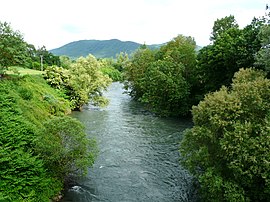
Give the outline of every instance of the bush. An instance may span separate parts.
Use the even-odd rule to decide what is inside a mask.
[[[115,81],[121,81],[123,80],[121,72],[113,67],[102,67],[101,69],[102,73],[109,76],[109,79],[110,77],[113,81],[117,82]]]
[[[207,95],[204,100],[200,102],[198,106],[193,107],[192,111],[194,124],[193,128],[186,131],[184,139],[181,144],[180,150],[182,155],[182,162],[198,179],[200,183],[202,195],[205,201],[270,201],[270,126],[270,80],[266,79],[263,72],[252,69],[241,69],[234,77],[231,89],[223,87],[217,92]]]
[[[68,117],[55,117],[51,119],[44,123],[44,127],[40,132],[38,137],[36,140],[36,149],[37,153],[41,155],[50,173],[54,176],[63,181],[68,181],[70,177],[75,177],[83,175],[87,173],[87,168],[93,164],[97,152],[96,141],[88,139],[83,126],[80,122],[72,118]]]

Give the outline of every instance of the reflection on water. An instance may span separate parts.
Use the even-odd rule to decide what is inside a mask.
[[[108,91],[105,95],[110,99],[110,103],[108,107],[104,109],[94,108],[91,106],[85,106],[84,112],[74,112],[73,116],[80,120],[86,127],[87,132],[91,137],[95,137],[98,143],[99,149],[99,155],[93,167],[89,169],[89,175],[71,187],[66,191],[64,201],[84,202],[89,201],[132,202],[163,202],[186,201],[195,201],[196,195],[191,182],[192,178],[179,164],[179,154],[178,149],[183,130],[191,126],[190,120],[180,120],[160,118],[153,115],[144,110],[140,104],[131,100],[129,96],[123,93],[122,85],[118,83],[113,83]]]

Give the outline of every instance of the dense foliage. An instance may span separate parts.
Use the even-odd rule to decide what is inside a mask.
[[[186,131],[185,136],[180,148],[183,158],[183,163],[198,179],[200,183],[202,196],[207,201],[270,201],[270,141],[269,137],[270,131],[270,80],[265,78],[265,73],[252,69],[242,69],[235,74],[231,88],[222,87],[218,92],[208,94],[205,98],[198,106],[194,106],[192,110],[194,125],[192,129]]]
[[[82,57],[76,60],[76,62],[71,63],[69,67],[65,69],[61,67],[53,66],[47,68],[46,71],[45,78],[50,85],[65,92],[72,104],[72,109],[81,109],[82,106],[90,101],[94,105],[104,106],[107,104],[108,100],[102,96],[102,92],[106,89],[111,82],[110,78],[101,72],[100,63],[94,56],[90,55],[85,58]]]
[[[248,68],[253,66],[255,61],[255,57],[256,53],[260,50],[261,44],[258,35],[260,31],[263,24],[262,20],[254,19],[251,24],[242,29],[240,29],[235,20],[233,16],[218,19],[214,24],[212,35],[213,44],[205,47],[201,49],[197,57],[198,61],[198,78],[201,83],[201,94],[205,94],[219,89],[223,85],[229,86],[233,77],[234,73],[238,71],[241,68]]]
[[[94,162],[95,157],[97,153],[95,141],[86,138],[83,125],[78,121],[72,118],[68,117],[56,117],[51,119],[50,119],[44,123],[44,127],[42,127],[35,141],[36,145],[35,150],[41,155],[45,165],[51,175],[66,182],[70,180],[70,178],[75,176],[86,174],[88,166],[91,166]]]
[[[192,108],[194,127],[186,131],[181,146],[182,162],[199,181],[203,201],[270,201],[270,142],[269,138],[270,130],[270,81],[267,77],[270,71],[269,47],[269,20],[254,18],[250,24],[240,29],[233,15],[215,21],[210,39],[213,42],[196,53],[196,44],[193,38],[180,35],[155,50],[143,45],[129,59],[127,54],[121,53],[115,59],[97,59],[91,55],[73,61],[65,56],[58,57],[47,51],[45,47],[37,49],[24,41],[20,32],[12,30],[9,24],[0,22],[0,174],[0,201],[47,201],[61,190],[64,182],[75,176],[85,173],[88,166],[93,164],[96,153],[96,144],[94,140],[89,140],[82,125],[77,121],[64,115],[71,109],[79,109],[89,101],[97,105],[104,105],[108,102],[102,95],[112,80],[121,81],[124,75],[126,89],[131,96],[145,104],[150,110],[164,116],[187,116],[193,104],[197,105]],[[45,76],[47,83],[41,77],[2,77],[8,67],[15,65],[41,70],[46,69]],[[117,40],[110,40],[114,45],[106,48],[115,51],[119,45]],[[78,46],[72,42],[69,46]],[[258,70],[248,69],[254,66]],[[46,84],[49,83],[55,90]]]
[[[121,81],[123,80],[122,75],[122,74],[119,70],[114,67],[112,62],[109,60],[102,60],[101,63],[101,72],[105,75],[106,75],[114,81],[114,82]]]
[[[126,89],[129,90],[130,95],[144,103],[148,104],[151,110],[165,116],[171,115],[176,116],[187,114],[193,102],[193,98],[189,96],[193,86],[192,82],[194,77],[193,73],[196,67],[196,54],[195,50],[196,46],[195,41],[190,37],[186,37],[179,35],[162,47],[157,51],[148,49],[147,47],[143,46],[133,55],[129,64],[125,68],[125,78],[127,81],[125,85]]]
[[[266,24],[260,31],[259,36],[261,43],[261,48],[256,55],[256,61],[255,65],[259,68],[261,68],[265,70],[269,73],[270,71],[270,35],[270,24]]]
[[[73,177],[85,174],[87,167],[92,165],[96,154],[96,142],[88,138],[81,123],[69,117],[63,116],[70,111],[70,102],[66,100],[64,94],[51,88],[41,76],[24,76],[5,79],[0,80],[0,150],[0,200],[13,201],[47,201],[59,193],[63,188],[63,183]]]
[[[14,31],[8,23],[4,22],[4,23],[0,22],[0,75],[3,74],[7,67],[15,65],[20,65],[24,64],[26,59],[27,45],[24,41],[22,35],[19,31]]]

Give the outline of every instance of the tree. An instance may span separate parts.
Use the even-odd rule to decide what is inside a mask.
[[[21,65],[25,64],[27,49],[27,45],[24,41],[22,34],[18,31],[14,31],[8,23],[4,22],[4,23],[0,22],[0,75],[8,68],[6,67],[17,65]]]
[[[142,102],[147,104],[151,110],[161,115],[165,116],[174,115],[172,116],[187,115],[191,106],[194,102],[194,99],[189,95],[193,88],[193,83],[195,79],[196,59],[196,54],[195,50],[196,44],[192,37],[186,37],[182,35],[179,35],[158,50],[151,50],[144,46],[141,47],[133,56],[129,64],[125,69],[125,75],[127,80],[126,87],[130,91],[130,95]]]
[[[192,112],[194,124],[193,128],[186,131],[180,149],[183,164],[188,168],[190,172],[196,176],[200,184],[202,196],[205,201],[270,201],[270,140],[269,136],[270,132],[270,106],[269,102],[270,96],[270,80],[265,78],[266,74],[261,71],[253,69],[242,69],[235,74],[231,88],[222,87],[219,91],[207,95],[204,100],[200,102],[198,106],[193,107]]]
[[[117,63],[111,58],[106,58],[104,59],[99,59],[99,60],[101,71],[103,74],[109,76],[112,80],[113,81],[122,81],[122,73],[118,70],[122,68],[122,65],[121,68],[115,68],[117,67],[121,67],[115,64]]]
[[[48,51],[47,50],[45,46],[41,46],[43,47],[37,49],[36,52],[36,60],[40,61],[42,58],[42,62],[44,66],[45,70],[47,66],[53,66],[51,65],[61,66],[61,64],[60,57],[58,56],[53,55],[53,54]]]
[[[73,62],[68,56],[60,56],[59,59],[60,59],[61,67],[66,68],[64,69],[69,69],[71,65]]]
[[[145,84],[145,73],[148,67],[151,62],[155,61],[155,53],[154,51],[147,48],[140,47],[133,55],[129,63],[126,64],[124,71],[124,75],[126,82],[125,80],[124,86],[127,91],[129,91],[129,95],[136,99],[138,99],[142,96],[144,92],[147,87]]]
[[[255,65],[260,68],[264,69],[268,72],[270,72],[270,37],[270,24],[266,24],[268,25],[264,25],[261,30],[260,35],[259,34],[261,41],[261,48],[256,55],[256,61]]]
[[[127,62],[128,64],[129,58],[129,57],[127,53],[121,52],[120,53],[116,55],[116,61],[112,64],[114,68],[121,72],[123,72],[124,68],[126,64]]]
[[[220,35],[225,32],[229,29],[234,28],[239,28],[239,27],[236,21],[234,16],[232,15],[219,19],[217,19],[214,23],[213,29],[212,32],[212,36],[210,38],[211,41],[214,41],[218,39]]]
[[[83,126],[80,122],[70,117],[64,116],[66,117],[55,117],[51,119],[44,123],[44,127],[40,132],[37,138],[36,143],[36,152],[41,155],[43,160],[51,175],[57,177],[57,178],[67,182],[71,178],[77,177],[86,174],[89,166],[93,165],[97,152],[96,142],[92,139],[88,138]]]
[[[82,106],[90,101],[92,104],[96,105],[103,106],[107,105],[108,101],[106,98],[102,97],[102,92],[108,87],[111,82],[110,78],[102,73],[100,68],[100,64],[94,56],[90,55],[85,58],[82,57],[76,60],[76,62],[71,65],[70,70],[70,76],[69,85],[71,89],[68,93],[71,99],[74,104],[75,108],[80,109]]]
[[[214,91],[219,89],[222,85],[229,86],[233,77],[234,73],[238,71],[241,68],[246,68],[253,67],[255,60],[255,54],[260,48],[260,42],[258,39],[258,34],[261,27],[261,21],[256,19],[253,20],[250,25],[247,25],[244,29],[240,29],[232,23],[234,18],[231,16],[227,18],[230,19],[228,26],[223,25],[228,28],[217,33],[212,45],[207,46],[201,49],[198,55],[198,67],[200,79],[203,87],[203,94]],[[216,22],[215,23],[213,30],[215,30]],[[225,20],[222,25],[227,21]]]

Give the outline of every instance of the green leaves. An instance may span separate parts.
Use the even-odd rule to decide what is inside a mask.
[[[190,92],[193,86],[195,66],[196,65],[195,42],[191,37],[186,37],[179,35],[165,45],[161,47],[159,51],[153,51],[144,47],[143,47],[136,52],[130,62],[125,69],[125,79],[127,80],[125,87],[129,90],[129,94],[140,101],[147,104],[148,107],[154,112],[163,116],[180,116],[187,115],[191,106],[195,99],[190,96]]]
[[[24,42],[23,37],[19,31],[13,31],[11,27],[8,23],[4,22],[4,23],[0,22],[0,67],[1,69],[5,69],[9,66],[17,65],[20,64],[24,64],[26,57],[27,44]]]
[[[74,109],[79,109],[85,104],[89,102],[93,104],[101,106],[105,106],[108,102],[102,95],[102,91],[106,90],[111,81],[109,77],[104,75],[101,70],[100,63],[95,57],[90,55],[85,58],[81,57],[75,62],[70,64],[67,70],[61,67],[53,66],[47,68],[45,78],[50,85],[55,88],[62,90],[69,98],[71,102]]]
[[[270,188],[270,169],[269,165],[270,159],[269,117],[270,113],[270,80],[265,78],[265,73],[252,69],[241,69],[235,74],[231,90],[223,86],[219,91],[207,95],[203,101],[197,106],[193,107],[192,111],[194,123],[194,127],[186,132],[180,148],[184,165],[199,179],[205,199],[215,198],[213,201],[268,201]]]
[[[215,91],[219,89],[222,85],[229,86],[235,72],[242,68],[249,68],[253,67],[255,60],[255,55],[259,50],[261,46],[258,37],[259,31],[261,27],[261,21],[254,19],[251,24],[242,29],[239,28],[235,21],[233,16],[229,16],[222,19],[218,20],[214,23],[213,34],[213,44],[205,47],[201,49],[198,55],[198,61],[199,77],[201,81],[201,87],[203,94]]]
[[[70,93],[76,107],[77,108],[83,107],[82,105],[92,101],[96,105],[103,104],[101,103],[106,103],[105,98],[101,98],[102,92],[104,90],[107,88],[111,81],[107,76],[103,75],[100,69],[100,65],[94,56],[90,55],[85,58],[81,57],[70,67],[70,71],[71,75],[69,83],[72,89]],[[102,102],[95,102],[100,101]]]
[[[51,119],[44,123],[44,127],[41,131],[35,142],[36,144],[36,151],[40,154],[51,174],[59,179],[66,180],[70,177],[78,176],[87,172],[87,168],[93,164],[95,157],[97,153],[97,149],[95,141],[88,139],[86,134],[85,134],[83,125],[78,121],[72,118],[68,117],[56,117]]]
[[[49,173],[42,156],[37,154],[34,149],[36,139],[38,136],[38,128],[43,126],[43,122],[48,119],[53,115],[64,115],[69,109],[69,102],[63,99],[59,93],[53,89],[40,77],[23,76],[14,78],[4,79],[0,81],[0,156],[0,200],[11,201],[47,201],[59,193],[63,186],[62,181]]]

